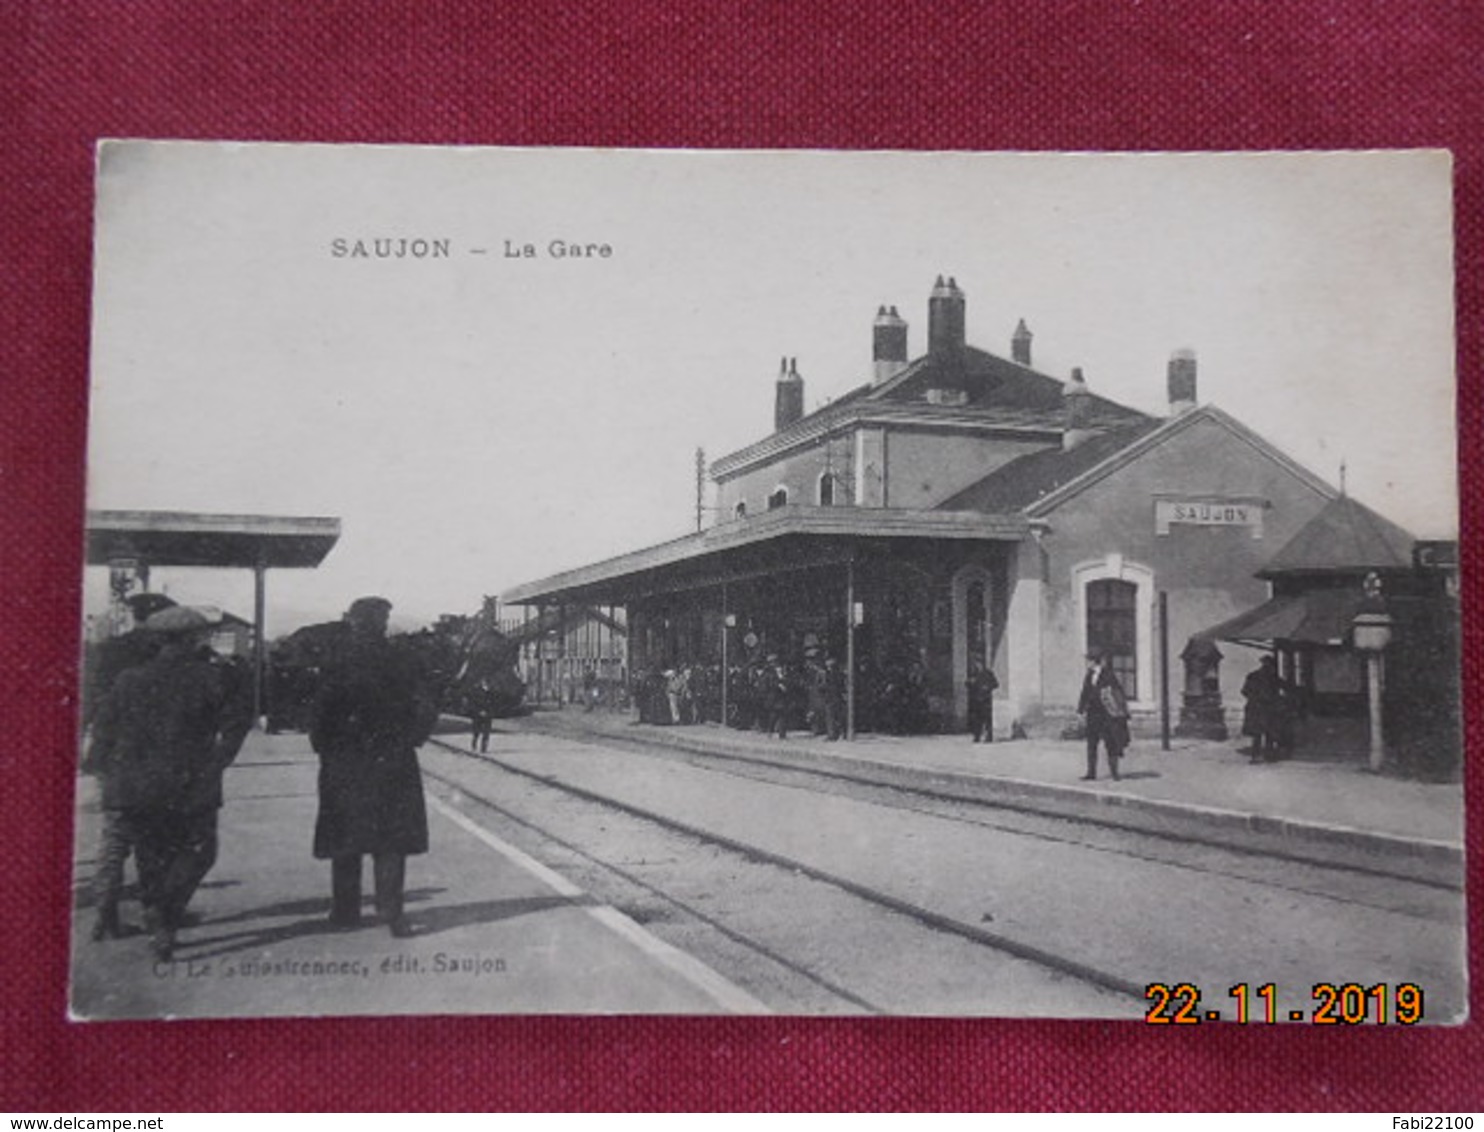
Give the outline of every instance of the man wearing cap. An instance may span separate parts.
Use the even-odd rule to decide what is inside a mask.
[[[405,857],[428,850],[426,810],[416,749],[429,737],[437,716],[436,706],[414,657],[394,648],[385,636],[391,603],[377,596],[355,600],[345,615],[347,637],[339,654],[327,667],[311,714],[310,741],[320,758],[319,803],[313,850],[315,857],[332,861],[331,925],[349,929],[361,923],[362,856],[372,855],[377,911],[397,938],[413,933],[404,916]]]
[[[133,626],[126,632],[101,642],[91,651],[87,661],[85,687],[83,699],[83,727],[90,726],[97,709],[123,671],[145,663],[155,655],[160,643],[160,635],[146,630],[145,624],[149,617],[176,604],[173,600],[162,594],[148,592],[132,595],[125,602],[133,617]]]
[[[234,760],[251,725],[251,692],[227,667],[213,662],[206,642],[218,616],[185,606],[173,606],[150,615],[143,628],[160,642],[153,658],[120,674],[95,713],[89,761],[101,778],[102,804],[124,847],[134,846],[145,915],[157,959],[169,959],[186,906],[217,857],[217,820],[225,768]],[[118,904],[124,864],[106,838],[97,880],[98,918],[95,938],[119,935]]]

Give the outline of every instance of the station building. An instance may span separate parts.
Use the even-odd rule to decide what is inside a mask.
[[[847,667],[855,725],[882,726],[884,708],[908,686],[921,707],[912,729],[947,730],[965,724],[970,663],[982,660],[997,674],[997,727],[1054,733],[1074,714],[1088,651],[1109,652],[1138,719],[1149,725],[1170,696],[1176,713],[1185,683],[1180,658],[1189,640],[1271,597],[1261,568],[1340,493],[1222,409],[1199,403],[1197,361],[1192,351],[1175,352],[1163,377],[1169,412],[1154,416],[1101,397],[1078,369],[1063,380],[1034,368],[1032,334],[1022,319],[1001,354],[967,343],[967,298],[954,279],[939,279],[929,295],[926,351],[912,357],[907,320],[884,305],[871,326],[874,370],[855,389],[814,412],[804,413],[804,380],[794,359],[784,359],[774,384],[775,430],[711,464],[716,520],[698,533],[516,587],[503,601],[550,609],[620,606],[625,610],[632,672],[696,665],[734,674],[773,655],[788,664],[828,654]],[[1241,680],[1227,676],[1228,701]]]

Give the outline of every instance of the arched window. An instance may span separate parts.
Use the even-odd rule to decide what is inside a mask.
[[[1139,700],[1138,677],[1137,603],[1138,586],[1132,582],[1108,578],[1088,582],[1086,589],[1086,639],[1089,652],[1109,654],[1114,672],[1129,699]]]
[[[1102,558],[1079,563],[1071,571],[1072,593],[1078,607],[1075,623],[1084,652],[1103,652],[1111,655],[1113,668],[1130,700],[1143,710],[1157,706],[1157,690],[1154,674],[1154,603],[1158,588],[1155,574],[1147,566],[1125,559],[1120,552],[1112,552]]]
[[[985,582],[976,579],[968,585],[965,597],[965,631],[967,656],[970,666],[976,661],[982,664],[989,662],[988,647],[988,611]],[[967,670],[960,679],[967,679],[971,672]]]
[[[836,478],[832,473],[826,472],[820,476],[818,484],[818,502],[820,506],[834,506],[836,498]]]
[[[745,501],[738,501],[735,506],[733,513],[735,519],[741,519],[746,517],[747,510]]]
[[[779,486],[775,491],[768,496],[767,505],[768,511],[786,506],[788,502],[788,490],[786,486]]]

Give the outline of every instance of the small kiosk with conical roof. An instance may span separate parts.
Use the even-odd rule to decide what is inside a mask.
[[[1459,671],[1456,554],[1445,555],[1344,493],[1332,500],[1273,556],[1257,576],[1270,582],[1271,597],[1261,605],[1197,634],[1200,638],[1233,642],[1272,651],[1278,657],[1281,675],[1297,689],[1304,710],[1319,721],[1361,720],[1367,710],[1367,640],[1357,637],[1357,619],[1388,617],[1389,639],[1374,658],[1380,676],[1380,706],[1386,723],[1387,762],[1392,768],[1434,776],[1449,776],[1457,770],[1459,750]],[[1310,728],[1311,737],[1343,730],[1336,726]]]

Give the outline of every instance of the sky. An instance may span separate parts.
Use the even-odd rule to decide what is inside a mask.
[[[339,517],[343,536],[319,569],[271,572],[267,587],[269,636],[338,616],[356,595],[386,595],[402,628],[478,609],[485,595],[694,530],[696,447],[713,460],[769,433],[780,356],[796,357],[810,410],[870,379],[872,319],[884,303],[909,321],[909,355],[926,352],[927,298],[937,276],[953,276],[966,295],[969,344],[1006,356],[1019,318],[1033,331],[1035,367],[1060,379],[1079,366],[1095,393],[1162,415],[1170,352],[1197,351],[1200,401],[1226,410],[1333,485],[1345,465],[1347,492],[1422,537],[1457,537],[1451,165],[1443,152],[1203,155],[668,152],[108,142],[98,161],[88,507]],[[251,616],[253,583],[246,571],[156,569],[151,588]],[[447,256],[355,257],[377,239],[446,241]],[[87,612],[106,603],[106,570],[86,571]],[[594,249],[592,256],[552,255],[553,240]]]

